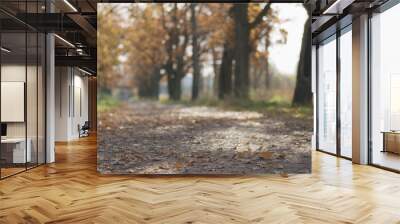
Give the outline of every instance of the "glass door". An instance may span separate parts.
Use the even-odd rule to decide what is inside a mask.
[[[372,143],[370,151],[370,161],[375,165],[395,170],[400,171],[400,82],[400,67],[399,58],[400,46],[399,42],[400,38],[400,34],[396,28],[400,19],[400,3],[381,13],[375,14],[371,19],[371,61],[372,68],[371,75],[370,119],[371,123],[370,130],[370,136]]]
[[[4,178],[18,173],[45,163],[45,61],[46,55],[45,48],[46,40],[44,34],[24,23],[20,21],[16,21],[10,16],[0,12],[0,20],[4,19],[8,21],[13,21],[12,26],[0,22],[0,45],[1,49],[0,66],[0,112],[1,133],[0,156],[0,179]],[[19,7],[13,7],[17,13],[43,13],[45,10],[44,1],[20,2],[15,6],[15,2],[0,2],[0,7],[10,5]]]
[[[352,38],[351,25],[341,31],[340,42],[340,94],[340,152],[341,156],[349,158],[353,157],[352,156]]]
[[[27,40],[26,31],[21,32],[3,32],[1,35],[1,44],[2,48],[1,53],[1,108],[1,127],[2,131],[1,142],[1,177],[6,177],[26,170],[26,164],[31,161],[31,152],[26,140],[27,139],[26,110],[26,91],[27,69],[26,63],[27,59],[27,50],[26,46]]]
[[[337,49],[336,48],[336,34],[319,45],[317,52],[318,56],[317,63],[318,61],[318,149],[330,153],[336,154],[337,147],[336,142],[337,123],[336,122],[336,79],[337,75],[336,56]]]

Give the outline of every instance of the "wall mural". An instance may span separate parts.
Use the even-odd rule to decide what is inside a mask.
[[[209,3],[131,3],[127,4],[103,3],[98,5],[98,171],[103,174],[226,174],[311,173],[311,143],[313,115],[311,85],[311,46],[310,17],[304,4],[236,3],[215,4]]]

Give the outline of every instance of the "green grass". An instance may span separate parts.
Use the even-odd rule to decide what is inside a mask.
[[[117,99],[113,97],[108,95],[109,96],[105,95],[107,96],[102,96],[98,99],[97,108],[99,112],[103,112],[111,109],[116,107],[120,105],[120,101]]]
[[[264,113],[268,113],[272,115],[281,115],[285,114],[293,117],[304,118],[311,118],[313,114],[312,106],[292,106],[290,102],[278,98],[274,98],[268,101],[239,100],[237,99],[222,100],[212,99],[203,99],[205,98],[194,101],[187,100],[175,101],[165,100],[161,100],[161,103],[168,104],[181,104],[187,106],[204,106],[215,107],[223,109],[241,111],[254,111]]]

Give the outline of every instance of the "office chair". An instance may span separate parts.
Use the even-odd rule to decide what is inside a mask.
[[[79,124],[78,126],[79,136],[79,138],[84,137],[90,136],[89,135],[90,125],[89,121],[85,121],[85,122],[81,128]]]

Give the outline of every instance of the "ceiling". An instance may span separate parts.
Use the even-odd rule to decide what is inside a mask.
[[[68,65],[79,66],[96,74],[97,44],[97,3],[136,2],[125,0],[47,0],[47,7],[46,0],[25,1],[27,0],[0,0],[0,19],[2,32],[9,33],[4,38],[10,38],[6,42],[15,42],[12,47],[15,48],[14,54],[24,53],[19,45],[24,46],[20,39],[22,35],[18,33],[27,29],[32,31],[47,32],[53,32],[59,35],[55,38],[56,52],[56,65]],[[348,14],[353,14],[381,4],[388,0],[307,0],[315,5],[313,12],[313,22],[312,27],[313,37],[320,35],[326,29]],[[274,2],[304,2],[301,0],[274,0]],[[28,52],[32,51],[28,46]],[[336,11],[340,13],[334,15]]]
[[[50,32],[56,34],[55,42],[56,66],[61,65],[78,66],[94,74],[96,73],[97,45],[96,35],[97,23],[96,0],[48,0],[46,5],[46,0],[36,0],[32,1],[20,0],[0,0],[0,22],[2,33],[2,45],[13,50],[6,55],[9,60],[13,59],[22,58],[26,55],[30,58],[35,52],[37,48],[30,43],[30,37],[29,32],[38,33]],[[25,51],[25,32],[27,31],[28,46]]]
[[[323,0],[315,0],[315,7],[313,11],[312,23],[311,28],[312,32],[313,42],[315,44],[328,37],[335,33],[337,31],[352,23],[352,18],[366,12],[370,11],[374,11],[389,0]]]

